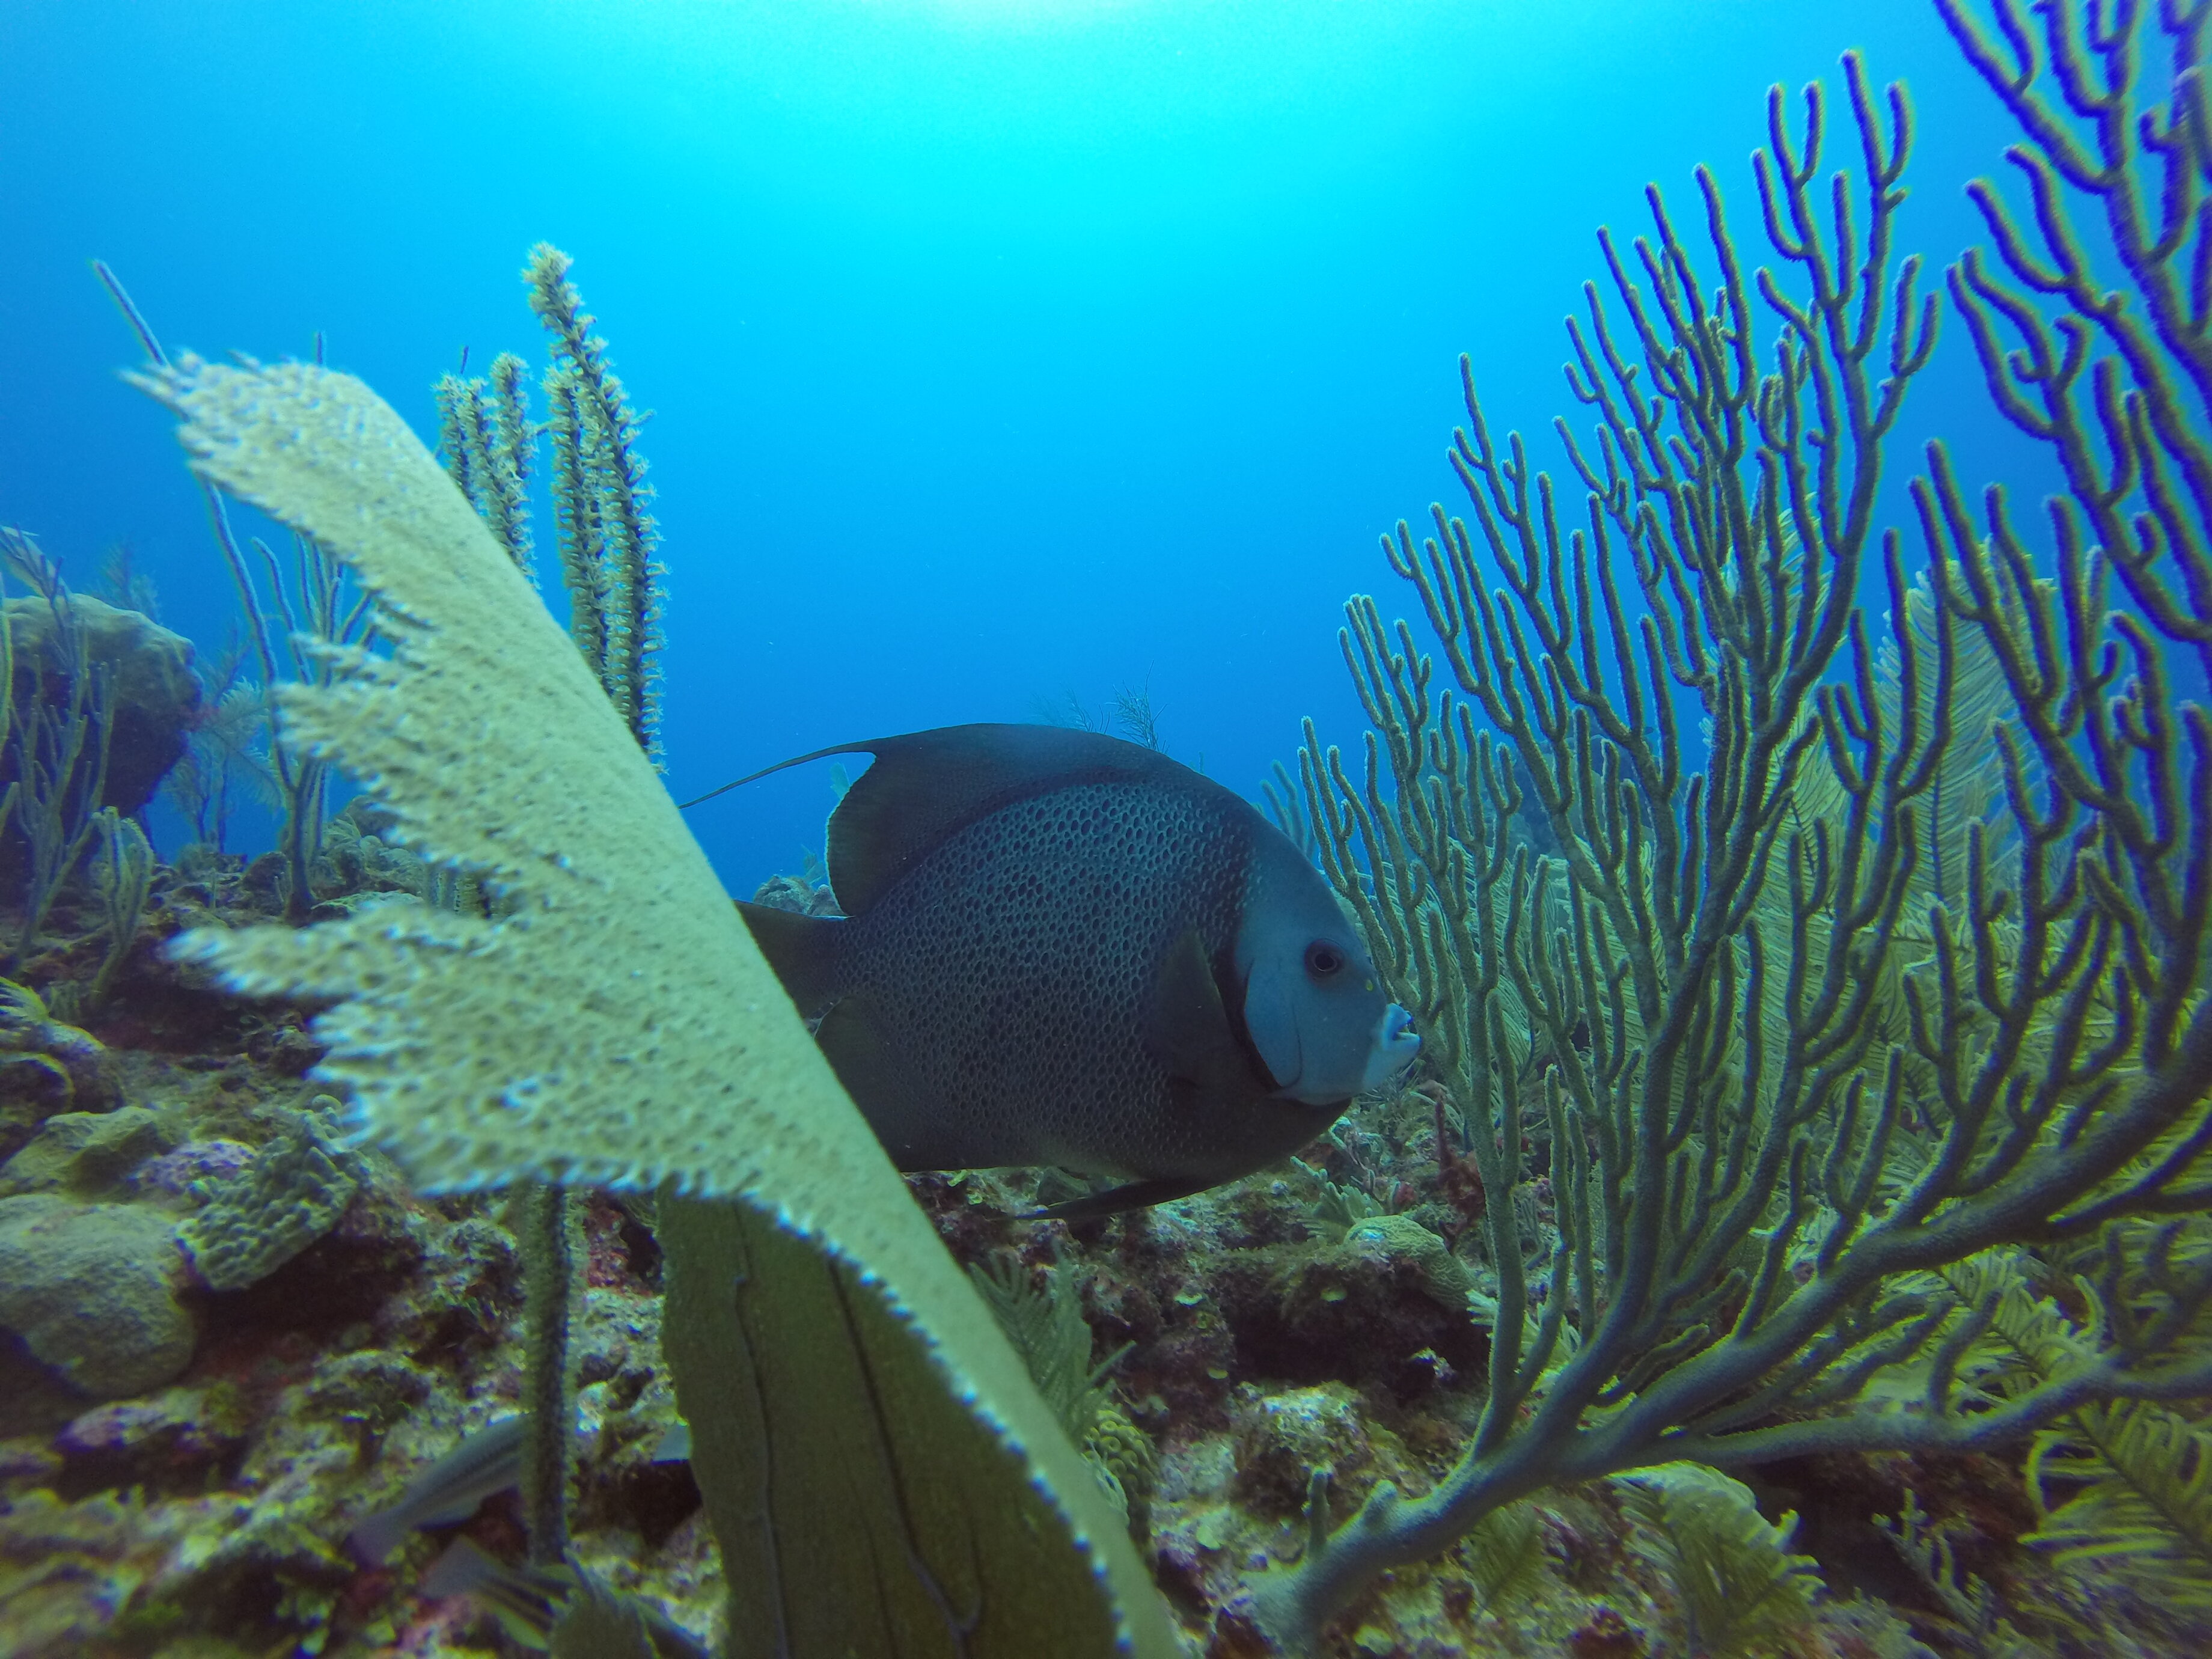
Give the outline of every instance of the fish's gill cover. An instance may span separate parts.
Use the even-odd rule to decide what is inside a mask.
[[[323,1073],[349,1088],[357,1129],[392,1152],[426,1190],[496,1186],[529,1176],[740,1197],[811,1239],[868,1304],[862,1334],[919,1356],[963,1411],[949,1443],[945,1421],[890,1414],[847,1427],[964,1491],[967,1538],[989,1581],[970,1653],[1016,1653],[1002,1614],[1019,1606],[1033,1637],[1085,1635],[1054,1650],[1175,1652],[1163,1607],[1097,1487],[805,1031],[651,767],[566,635],[405,422],[357,380],[308,365],[226,367],[186,359],[139,382],[184,418],[180,435],[200,474],[327,546],[376,594],[390,657],[341,652],[344,671],[329,689],[284,688],[281,707],[289,739],[335,757],[398,816],[395,835],[425,856],[471,867],[502,896],[501,920],[392,908],[313,927],[187,934],[181,946],[244,993],[328,1000],[315,1030],[331,1050]],[[817,1563],[830,1595],[872,1593],[864,1560],[848,1593],[836,1562]]]

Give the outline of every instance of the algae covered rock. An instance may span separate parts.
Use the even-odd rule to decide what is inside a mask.
[[[121,609],[86,595],[72,594],[64,602],[80,636],[84,659],[106,676],[112,725],[104,790],[100,803],[131,816],[144,807],[167,772],[181,758],[201,709],[203,690],[191,668],[191,643],[136,611]],[[35,695],[53,706],[65,706],[70,691],[55,655],[56,607],[40,597],[8,599],[4,610],[14,642],[16,704],[26,707]],[[0,783],[13,776],[11,769],[0,765]]]
[[[124,1107],[107,1113],[63,1113],[47,1120],[37,1135],[0,1167],[0,1197],[29,1193],[68,1191],[93,1195],[115,1187],[146,1161],[171,1151],[178,1139],[155,1113],[143,1107]]]
[[[1239,1401],[1236,1412],[1235,1493],[1243,1503],[1263,1513],[1282,1518],[1299,1514],[1305,1501],[1312,1470],[1331,1469],[1340,1492],[1360,1492],[1373,1481],[1376,1450],[1354,1390],[1335,1382],[1267,1395],[1252,1394]]]
[[[104,1111],[119,1103],[121,1089],[108,1051],[86,1031],[53,1019],[42,999],[27,986],[0,978],[0,1158],[12,1154],[29,1139],[46,1119],[61,1113]]]
[[[181,1267],[172,1220],[155,1211],[120,1205],[76,1204],[52,1194],[35,1194],[0,1200],[0,1325],[19,1335],[29,1352],[80,1393],[98,1400],[139,1395],[172,1382],[190,1363],[196,1339],[193,1321],[175,1296]]]
[[[1443,1237],[1407,1215],[1381,1214],[1361,1219],[1346,1230],[1341,1251],[1388,1270],[1409,1273],[1429,1295],[1448,1307],[1463,1299],[1472,1282],[1465,1266],[1454,1255]]]
[[[1245,1375],[1310,1383],[1337,1376],[1360,1386],[1379,1386],[1403,1404],[1462,1377],[1478,1376],[1487,1353],[1487,1338],[1467,1316],[1469,1273],[1442,1238],[1406,1215],[1378,1215],[1358,1219],[1337,1240],[1223,1253],[1212,1271],[1217,1295],[1235,1334],[1239,1366]]]
[[[79,1413],[54,1437],[52,1448],[66,1461],[68,1484],[80,1491],[88,1486],[191,1495],[206,1491],[210,1478],[233,1459],[247,1438],[252,1423],[235,1388],[178,1386],[143,1398],[106,1402]]]
[[[132,1603],[146,1596],[149,1567],[198,1531],[218,1531],[240,1501],[216,1496],[187,1505],[149,1506],[135,1493],[103,1492],[72,1503],[45,1486],[23,1492],[0,1510],[0,1584],[6,1587],[3,1650],[12,1659],[82,1659],[85,1656],[118,1651],[118,1637],[140,1621]]]

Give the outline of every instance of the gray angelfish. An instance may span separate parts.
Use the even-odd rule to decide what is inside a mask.
[[[1072,1218],[1158,1202],[1232,1180],[1291,1153],[1325,1129],[1358,1091],[1381,1085],[1411,1060],[1419,1043],[1405,1011],[1390,1002],[1360,939],[1317,871],[1244,799],[1154,750],[1096,733],[1021,725],[971,725],[838,745],[772,767],[858,751],[875,756],[829,820],[827,869],[844,919],[813,917],[741,902],[746,922],[845,1086],[902,1170],[1052,1164],[1127,1183],[1048,1212]]]

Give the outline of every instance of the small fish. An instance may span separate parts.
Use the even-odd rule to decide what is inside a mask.
[[[471,1540],[465,1537],[454,1539],[425,1571],[416,1587],[416,1595],[432,1600],[466,1595],[492,1613],[512,1640],[532,1650],[545,1651],[561,1609],[574,1585],[574,1575],[565,1568],[532,1569],[508,1565],[494,1558]]]
[[[467,1595],[495,1616],[511,1640],[539,1652],[549,1649],[556,1626],[580,1606],[597,1631],[613,1637],[626,1630],[643,1636],[656,1659],[708,1659],[710,1650],[647,1602],[618,1595],[591,1574],[571,1566],[545,1569],[512,1566],[497,1560],[465,1537],[455,1540],[428,1569],[416,1591],[428,1599]],[[610,1650],[635,1650],[626,1641],[610,1644]],[[598,1651],[586,1638],[576,1650]]]
[[[1045,1212],[1073,1219],[1161,1201],[1224,1182],[1287,1155],[1322,1131],[1360,1091],[1380,1085],[1411,1061],[1419,1043],[1405,1011],[1389,1001],[1361,940],[1320,874],[1246,800],[1152,750],[1096,733],[1028,725],[969,725],[840,745],[770,767],[862,751],[876,760],[843,795],[828,824],[828,874],[845,918],[814,917],[740,902],[744,920],[843,1084],[902,1170],[1054,1164],[1127,1183]]]
[[[525,1416],[515,1414],[497,1419],[471,1435],[414,1478],[392,1505],[365,1518],[349,1535],[356,1556],[369,1565],[381,1565],[410,1530],[466,1522],[486,1498],[520,1483]]]

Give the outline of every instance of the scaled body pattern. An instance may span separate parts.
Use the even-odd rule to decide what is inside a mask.
[[[820,750],[873,753],[876,762],[846,793],[829,824],[828,869],[845,918],[812,917],[744,904],[745,919],[841,1079],[902,1170],[1053,1164],[1128,1182],[1059,1212],[1089,1214],[1164,1200],[1232,1179],[1290,1153],[1322,1131],[1356,1095],[1395,1076],[1419,1048],[1407,1014],[1388,1000],[1357,930],[1290,842],[1233,793],[1149,749],[1094,732],[1015,725],[968,725]]]

